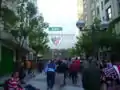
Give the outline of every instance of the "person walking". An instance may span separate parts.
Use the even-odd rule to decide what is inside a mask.
[[[67,68],[65,63],[63,63],[65,62],[61,60],[61,62],[59,59],[58,63],[59,62],[57,66],[56,73],[56,82],[57,90],[61,89],[61,86],[62,88],[65,84],[65,78],[66,68]]]
[[[83,69],[82,78],[82,82],[84,90],[100,90],[100,78],[101,74],[100,70],[97,66],[96,62],[92,61],[94,62],[89,63],[89,65]]]
[[[49,61],[49,62],[46,67],[45,70],[45,71],[47,75],[47,90],[52,90],[55,83],[55,74],[56,66],[53,60]]]
[[[63,85],[66,85],[66,79],[68,75],[68,66],[67,59],[66,59],[61,62],[63,62],[63,66],[62,64],[64,71],[64,78]]]
[[[69,68],[71,73],[72,81],[73,84],[77,84],[77,75],[79,71],[79,67],[77,63],[76,63],[74,60],[70,66],[70,68]]]
[[[102,86],[101,84],[102,90],[107,90],[105,89],[110,90],[120,90],[120,55],[117,53],[113,53],[111,56],[112,65],[110,65],[110,66],[105,68],[101,71],[104,71],[101,73],[103,73],[101,77],[102,77]]]

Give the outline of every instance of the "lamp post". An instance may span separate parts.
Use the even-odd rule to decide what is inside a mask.
[[[92,54],[93,56],[93,60],[96,60],[96,48],[97,50],[96,45],[96,39],[95,41],[96,37],[96,33],[94,32],[99,31],[103,31],[104,29],[104,31],[108,29],[109,23],[106,21],[100,23],[100,28],[98,29],[96,25],[96,24],[91,25],[90,28],[90,29],[85,28],[85,22],[81,20],[79,20],[76,24],[76,25],[79,29],[81,31],[86,31],[91,30],[92,35],[91,36],[92,41],[93,45],[93,50]]]

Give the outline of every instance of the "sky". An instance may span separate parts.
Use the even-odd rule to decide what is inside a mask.
[[[76,26],[77,18],[77,0],[38,0],[37,3],[39,12],[44,16],[45,21],[49,23],[50,27],[61,27],[63,28],[62,31],[52,31],[46,30],[46,32],[50,35],[48,36],[49,40],[49,46],[52,48],[57,49],[66,48],[70,48],[75,45],[76,39],[76,35],[78,32],[78,30]],[[61,38],[58,40],[60,40],[59,44],[55,45],[52,41],[51,39],[57,37]]]

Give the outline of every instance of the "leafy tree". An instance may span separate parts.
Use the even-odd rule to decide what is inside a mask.
[[[47,35],[48,37],[48,35],[45,31],[45,29],[47,29],[49,25],[49,24],[44,21],[44,17],[43,16],[39,14],[38,15],[36,14],[37,15],[32,14],[37,12],[35,12],[36,8],[34,6],[29,3],[28,6],[31,7],[27,9],[29,10],[27,11],[32,11],[33,13],[30,12],[30,17],[32,18],[29,22],[30,26],[29,30],[32,32],[29,33],[30,45],[36,52],[36,54],[41,53],[43,54],[45,51],[49,49],[48,44],[47,45],[48,41]],[[31,8],[32,7],[30,6],[34,7],[35,8]]]
[[[17,0],[0,0],[0,17],[1,19],[0,19],[0,24],[2,24],[4,28],[3,28],[4,30],[8,31],[9,29],[12,28],[12,27],[9,26],[13,26],[19,19],[13,10],[9,7],[9,5],[8,6],[9,2],[13,2],[14,1],[14,2],[17,2]],[[8,16],[8,15],[10,15]],[[3,3],[4,3],[4,4]],[[2,4],[3,4],[3,5]],[[2,29],[2,28],[1,29]]]
[[[48,48],[49,50],[48,44],[47,46],[48,41],[47,34],[44,30],[49,26],[48,23],[44,22],[44,19],[42,15],[38,14],[37,9],[37,7],[32,3],[27,0],[22,0],[18,1],[18,7],[16,7],[16,12],[17,10],[16,15],[14,11],[10,10],[9,9],[8,7],[2,8],[4,7],[0,8],[3,10],[2,18],[4,25],[6,28],[7,32],[10,32],[15,38],[18,42],[19,47],[17,48],[20,49],[16,52],[20,54],[21,50],[22,46],[23,48],[24,43],[28,37],[30,40],[30,46],[34,48],[37,53],[41,51],[41,53],[45,52]],[[10,18],[9,16],[8,18],[8,14],[11,14]]]
[[[86,33],[86,31],[79,36],[78,39],[78,40],[75,47],[77,53],[80,54],[81,52],[85,52],[87,56],[91,55],[91,54],[93,51],[93,49],[96,49],[98,53],[99,49],[104,50],[104,48],[109,49],[111,49],[111,52],[115,52],[120,53],[120,48],[119,50],[120,42],[120,35],[117,33],[112,31],[114,30],[110,27],[105,31],[100,28],[100,21],[96,19],[95,19],[92,25],[92,26],[95,25],[95,27],[94,36],[93,36],[91,28],[88,32],[88,29]],[[94,42],[93,44],[93,40],[94,38]]]
[[[76,50],[73,46],[72,48],[69,48],[68,51],[70,57],[76,56],[77,52],[76,54]]]

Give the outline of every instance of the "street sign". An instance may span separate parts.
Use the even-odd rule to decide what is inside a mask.
[[[62,31],[62,27],[49,27],[49,31]]]

